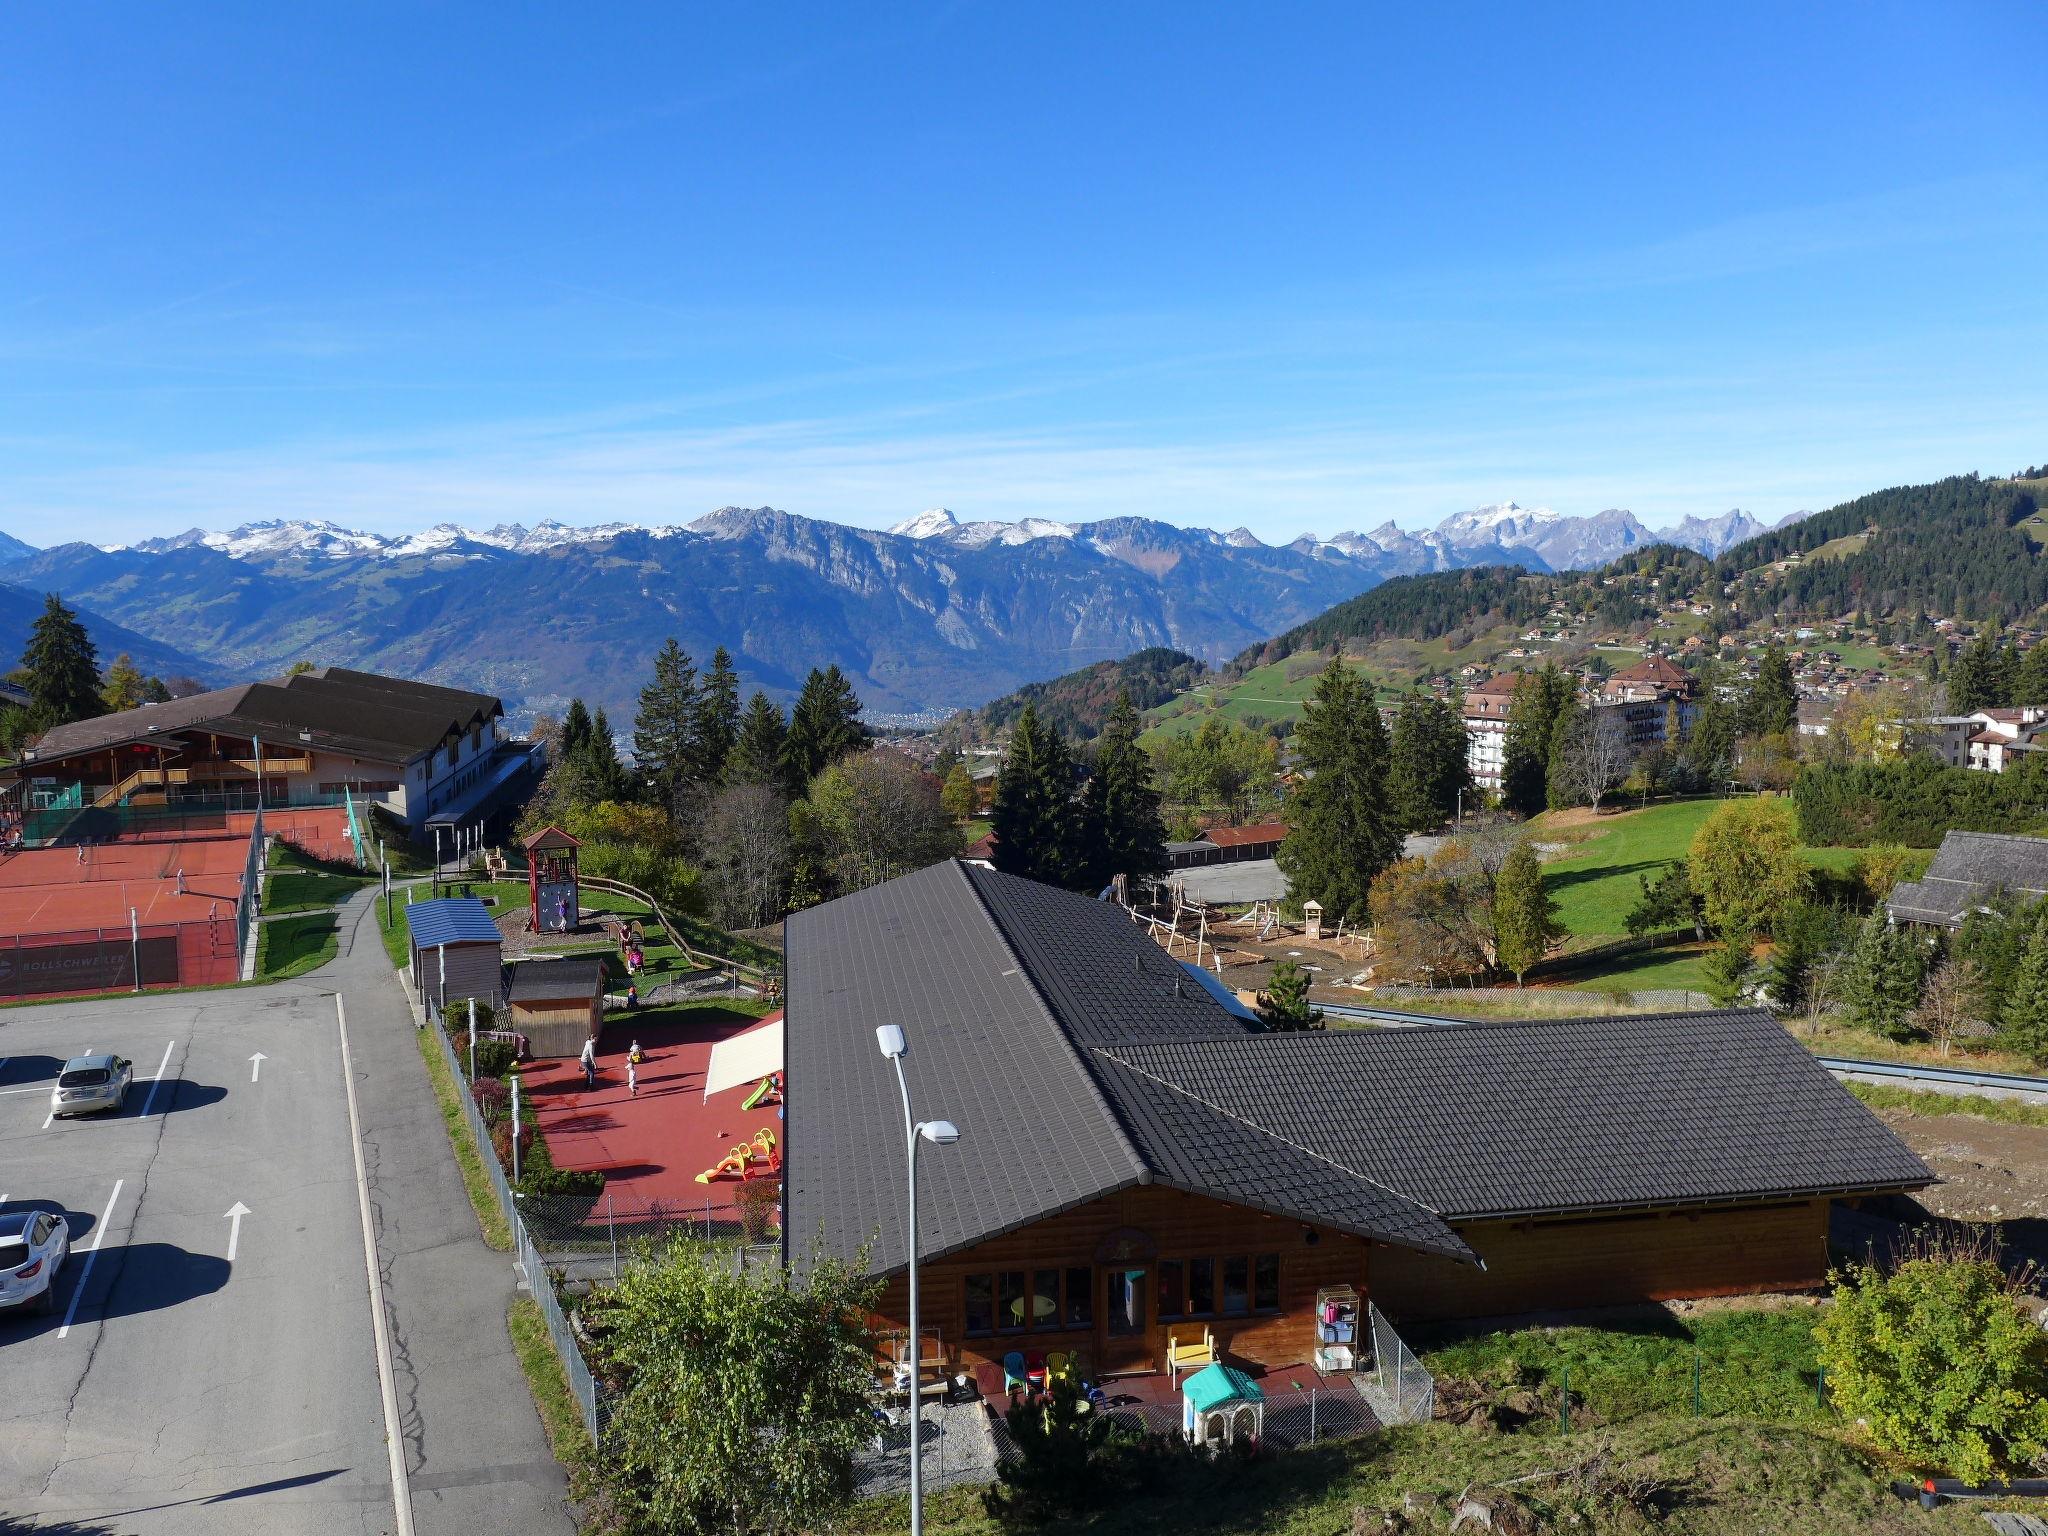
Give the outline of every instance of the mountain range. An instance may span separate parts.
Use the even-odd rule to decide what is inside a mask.
[[[788,699],[811,667],[836,661],[876,714],[901,714],[969,706],[1086,663],[1164,645],[1216,663],[1392,577],[1502,563],[1539,571],[1590,565],[1665,538],[1712,555],[1763,527],[1741,511],[1653,533],[1624,510],[1580,518],[1506,503],[1456,515],[1415,533],[1393,526],[1269,545],[1241,527],[1221,533],[1128,516],[1087,523],[962,521],[946,510],[927,511],[882,532],[767,509],[726,507],[682,526],[503,524],[478,530],[447,523],[394,537],[318,521],[272,520],[103,548],[79,542],[36,551],[0,534],[0,583],[63,594],[99,624],[125,626],[209,676],[262,676],[300,660],[361,666],[494,690],[516,711],[558,710],[575,694],[626,719],[654,648],[669,634],[701,660],[721,643],[732,652],[745,684]]]

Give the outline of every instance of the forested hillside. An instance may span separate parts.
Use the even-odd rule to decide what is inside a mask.
[[[1199,659],[1168,647],[1150,647],[1118,660],[1098,662],[1047,682],[1030,684],[985,706],[962,721],[971,735],[992,733],[1010,725],[1027,704],[1034,706],[1039,718],[1074,739],[1094,738],[1121,695],[1127,694],[1140,711],[1162,704],[1204,677],[1209,670]]]

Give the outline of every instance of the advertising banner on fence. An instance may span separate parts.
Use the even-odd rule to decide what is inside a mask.
[[[135,962],[139,951],[142,985],[170,985],[179,981],[179,958],[176,937],[145,937],[136,944],[124,933],[82,942],[0,947],[0,998],[52,993],[131,989],[136,985]]]

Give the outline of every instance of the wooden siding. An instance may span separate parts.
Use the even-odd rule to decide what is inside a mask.
[[[535,1057],[573,1058],[579,1056],[586,1040],[598,1037],[602,1023],[602,1006],[600,998],[581,1003],[549,1002],[533,1004],[514,1001],[508,1005],[509,1027],[527,1035],[531,1054]]]
[[[1155,1258],[1127,1262],[1148,1272],[1146,1331],[1129,1353],[1145,1357],[1137,1369],[1158,1369],[1168,1328],[1212,1328],[1219,1349],[1231,1359],[1272,1367],[1304,1363],[1313,1351],[1313,1306],[1318,1287],[1342,1283],[1366,1291],[1367,1244],[1358,1238],[1156,1186],[1140,1186],[1028,1226],[959,1254],[920,1264],[921,1324],[940,1330],[942,1350],[952,1369],[998,1364],[1012,1350],[1082,1350],[1098,1370],[1115,1364],[1116,1342],[1107,1338],[1104,1278],[1112,1266],[1096,1262],[1103,1241],[1126,1229],[1148,1239]],[[1093,1324],[1080,1330],[1007,1331],[974,1338],[965,1337],[965,1277],[978,1273],[1089,1266],[1094,1272]],[[1156,1314],[1157,1259],[1275,1254],[1279,1255],[1279,1312],[1162,1323]],[[875,1310],[879,1329],[902,1332],[907,1320],[907,1282],[900,1272],[891,1278]]]
[[[1460,1234],[1485,1262],[1485,1271],[1407,1250],[1380,1248],[1373,1254],[1373,1300],[1395,1321],[1485,1316],[1818,1287],[1827,1276],[1827,1199],[1784,1204],[1708,1208],[1623,1217],[1476,1223],[1460,1226]]]

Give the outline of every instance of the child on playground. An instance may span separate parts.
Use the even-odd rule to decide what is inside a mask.
[[[586,1089],[594,1089],[596,1076],[596,1054],[594,1037],[589,1037],[585,1040],[579,1060],[586,1078]]]
[[[637,1067],[643,1058],[642,1048],[636,1038],[630,1045],[628,1056],[628,1074],[629,1096],[637,1097]]]

